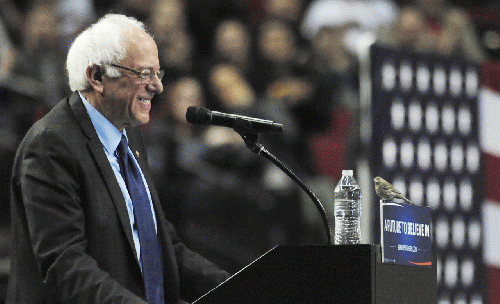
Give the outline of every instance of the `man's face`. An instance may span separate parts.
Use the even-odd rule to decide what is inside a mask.
[[[121,76],[117,78],[103,77],[103,99],[102,104],[104,115],[120,130],[129,126],[136,126],[148,123],[151,106],[151,100],[154,94],[159,94],[164,90],[161,81],[155,76],[153,80],[147,79],[143,79],[131,72],[120,68]],[[157,46],[152,37],[141,31],[138,30],[133,33],[131,41],[127,51],[128,56],[117,65],[141,72],[145,71],[154,72],[158,71],[160,67],[159,63]]]

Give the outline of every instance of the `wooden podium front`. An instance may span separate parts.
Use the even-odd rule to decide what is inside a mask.
[[[284,245],[273,248],[214,289],[198,299],[193,303],[353,303],[379,303],[383,304],[396,303],[437,303],[437,282],[435,262],[432,267],[395,265],[381,262],[381,249],[379,245],[360,244],[362,245]]]

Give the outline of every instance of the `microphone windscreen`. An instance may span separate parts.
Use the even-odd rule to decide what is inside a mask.
[[[187,110],[186,115],[186,119],[189,123],[196,124],[207,124],[211,121],[210,120],[209,110],[205,108],[196,106],[189,106]]]

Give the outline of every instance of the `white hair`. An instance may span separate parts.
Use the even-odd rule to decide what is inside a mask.
[[[66,68],[68,73],[69,85],[72,91],[78,91],[88,89],[90,85],[87,79],[86,72],[87,67],[95,65],[102,66],[106,66],[106,76],[115,77],[120,76],[120,72],[115,68],[106,65],[117,63],[125,58],[127,54],[127,45],[126,34],[131,32],[135,28],[145,31],[145,24],[131,17],[117,14],[107,14],[94,24],[78,35],[72,44],[68,52],[66,64]]]

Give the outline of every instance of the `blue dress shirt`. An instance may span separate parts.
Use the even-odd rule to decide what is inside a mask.
[[[104,149],[106,155],[112,168],[124,197],[126,203],[136,251],[138,260],[142,270],[142,265],[140,257],[140,245],[137,225],[134,225],[135,221],[133,209],[133,204],[127,189],[125,181],[120,172],[120,167],[115,153],[123,133],[126,137],[126,129],[121,132],[86,100],[80,92],[79,94],[85,106]],[[149,199],[156,231],[157,229],[157,223],[150,193],[147,183],[140,167],[135,158],[136,157],[132,157],[140,171]],[[133,154],[129,147],[128,153],[133,155]]]

